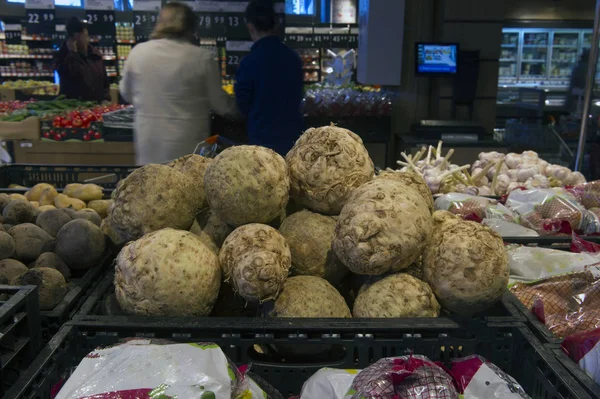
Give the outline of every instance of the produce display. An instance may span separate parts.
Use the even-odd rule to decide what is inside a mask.
[[[458,165],[450,163],[454,150],[450,149],[443,157],[441,140],[436,148],[430,146],[422,149],[413,156],[402,153],[404,161],[397,161],[398,165],[402,166],[401,171],[411,170],[423,176],[433,194],[444,193],[461,193],[487,196],[492,195],[503,196],[518,188],[532,189],[579,185],[586,182],[585,177],[579,172],[574,172],[564,166],[550,164],[539,157],[535,151],[526,151],[521,154],[510,153],[505,155],[497,152],[480,153],[477,160],[471,165]]]
[[[0,203],[2,226],[0,234],[0,278],[10,285],[37,285],[39,290],[40,310],[51,310],[62,301],[67,292],[72,278],[80,277],[87,270],[99,264],[105,253],[105,238],[99,227],[101,218],[95,211],[86,207],[86,201],[103,201],[103,188],[92,184],[80,184],[70,185],[64,190],[71,195],[58,194],[57,190],[49,184],[42,183],[30,188],[25,194],[0,194]]]
[[[333,116],[337,117],[360,116],[387,116],[391,115],[392,109],[392,103],[395,95],[393,91],[389,91],[382,89],[369,86],[364,86],[352,85],[348,87],[344,87],[321,85],[308,86],[305,92],[303,110],[305,115],[312,116]]]

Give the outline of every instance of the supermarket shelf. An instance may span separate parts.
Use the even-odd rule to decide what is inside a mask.
[[[116,77],[119,75],[116,73],[107,73],[107,76],[110,77]]]
[[[530,59],[532,60],[526,59],[528,60],[522,60],[522,63],[546,63],[546,60],[534,59]]]
[[[31,36],[22,36],[22,40],[29,41],[51,41],[52,39],[47,37]]]
[[[28,55],[8,54],[0,54],[0,59],[52,59],[55,57],[52,55]]]
[[[515,62],[518,60],[514,59],[504,58],[506,59],[499,59],[499,62]]]
[[[103,58],[102,56],[103,60],[107,60],[108,61],[112,60],[116,60],[117,57],[115,56],[103,56]]]
[[[126,57],[118,57],[119,60],[125,60],[128,58]]]
[[[552,45],[553,48],[555,48],[570,49],[577,50],[577,45]]]
[[[502,48],[517,48],[517,45],[515,44],[502,44],[502,46],[501,44]]]
[[[116,43],[121,44],[134,44],[136,43],[135,40],[124,40],[118,39],[117,38]]]
[[[3,77],[53,77],[54,75],[53,73],[49,72],[47,73],[1,73],[0,76]]]
[[[548,45],[546,44],[535,44],[533,45],[523,45],[523,48],[542,48],[547,49]]]

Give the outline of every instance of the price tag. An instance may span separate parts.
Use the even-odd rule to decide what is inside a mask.
[[[313,48],[313,40],[314,38],[312,34],[285,34],[285,43],[289,46],[293,48]]]
[[[5,27],[5,40],[7,44],[21,44],[22,29],[20,24],[6,24]]]
[[[54,44],[58,47],[60,47],[67,37],[66,29],[66,25],[56,25],[56,29],[54,33],[52,34],[52,38],[53,44]]]
[[[226,44],[225,70],[227,75],[234,76],[240,64],[242,59],[250,52],[253,42],[249,41],[227,41]]]
[[[333,34],[330,41],[332,47],[339,48],[356,48],[358,43],[358,35],[354,34]]]
[[[26,29],[28,35],[38,35],[50,37],[55,29],[55,23],[54,0],[26,0],[25,4],[26,14]]]
[[[159,12],[161,7],[161,0],[136,0],[134,3],[133,19],[134,27],[134,35],[137,43],[147,41],[151,34],[157,21]]]
[[[85,0],[85,12],[88,25],[88,31],[91,36],[100,36],[104,39],[109,40],[114,40],[116,33],[115,21],[116,21],[114,10],[114,0]]]

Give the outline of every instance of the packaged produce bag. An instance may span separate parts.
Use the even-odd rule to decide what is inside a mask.
[[[530,282],[522,282],[514,284],[510,289],[520,301],[538,317],[548,328],[552,333],[561,338],[581,332],[589,331],[600,328],[600,282],[597,275],[588,270],[550,277]]]
[[[529,397],[520,385],[509,375],[492,363],[480,356],[476,355],[472,355],[464,358],[452,360],[452,364],[451,373],[458,385],[459,389],[462,394],[464,399],[521,399]]]
[[[301,392],[300,399],[344,399],[347,395],[351,395],[352,384],[354,379],[360,370],[324,368],[318,371],[305,382]]]
[[[219,135],[215,135],[208,138],[204,141],[198,144],[194,150],[194,154],[200,155],[209,158],[213,158],[224,150],[230,147],[238,145],[239,144],[230,140]]]
[[[176,343],[158,344],[149,340],[134,339],[108,348],[94,350],[83,359],[57,395],[55,399],[86,399],[119,398],[154,399],[183,398],[216,399],[245,399],[263,398],[267,397],[257,386],[253,385],[244,377],[216,344],[180,344]]]
[[[493,199],[466,194],[458,193],[451,193],[440,196],[436,199],[434,205],[436,210],[445,210],[462,217],[464,219],[480,222],[484,219],[497,219],[512,222],[516,221],[515,215],[508,209],[497,201]]]
[[[577,198],[578,202],[582,204],[586,209],[600,208],[600,179],[595,181],[589,182],[582,184],[576,186],[567,190],[570,192]]]
[[[600,384],[600,329],[593,330],[572,335],[565,338],[562,344],[563,351],[576,363],[584,370],[586,374],[592,378],[596,383]]]
[[[516,223],[507,221],[502,219],[483,219],[481,223],[487,226],[498,234],[503,237],[539,237],[539,234],[534,230],[527,228]]]

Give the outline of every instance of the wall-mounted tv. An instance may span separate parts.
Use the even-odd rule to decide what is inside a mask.
[[[416,43],[416,74],[424,76],[445,75],[456,75],[458,72],[458,52],[459,46],[455,43]]]

